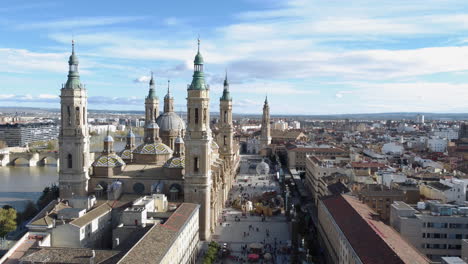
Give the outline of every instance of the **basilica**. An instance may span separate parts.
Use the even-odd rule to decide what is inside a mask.
[[[159,112],[159,99],[153,75],[149,83],[149,91],[144,101],[145,115],[144,135],[142,144],[136,145],[135,136],[131,129],[127,133],[125,150],[117,152],[114,149],[114,139],[109,134],[105,137],[103,151],[92,161],[90,153],[90,138],[87,120],[87,91],[80,81],[78,69],[78,58],[72,44],[72,53],[69,60],[69,70],[68,79],[61,89],[61,127],[59,139],[59,149],[60,155],[59,176],[60,198],[65,199],[95,195],[98,199],[117,200],[124,194],[146,195],[151,194],[165,194],[171,202],[188,202],[200,204],[199,224],[200,239],[204,240],[209,239],[218,223],[239,165],[239,148],[233,137],[232,102],[227,75],[224,81],[224,90],[219,102],[220,117],[215,134],[210,127],[210,88],[205,82],[203,67],[204,61],[200,51],[200,42],[198,42],[198,51],[195,57],[193,78],[187,89],[187,122],[174,112],[174,99],[171,94],[169,83],[163,101],[163,114]]]

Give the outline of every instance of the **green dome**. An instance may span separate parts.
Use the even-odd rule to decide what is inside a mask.
[[[196,56],[195,55],[194,64],[202,64],[204,63],[203,58],[200,52],[198,52]]]
[[[206,88],[203,72],[195,71],[194,73],[192,82],[189,89],[192,90],[205,90]]]
[[[77,65],[79,62],[78,57],[75,55],[74,50],[73,52],[69,58],[69,62],[68,60],[69,65]]]

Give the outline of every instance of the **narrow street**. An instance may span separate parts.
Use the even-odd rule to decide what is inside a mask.
[[[284,212],[274,216],[269,216],[262,220],[262,216],[250,214],[243,215],[241,210],[231,207],[227,207],[223,213],[222,224],[217,227],[212,239],[222,245],[226,243],[232,257],[224,257],[222,263],[241,263],[241,260],[236,260],[235,256],[247,262],[249,252],[248,248],[252,243],[261,244],[263,248],[263,253],[270,253],[271,259],[259,259],[256,263],[289,263],[289,256],[286,252],[290,245],[291,231],[289,222],[287,222]],[[245,155],[241,157],[240,172],[230,193],[230,201],[240,197],[253,197],[262,195],[265,192],[276,192],[277,195],[281,194],[279,184],[273,174],[269,175],[257,175],[256,166],[261,159],[260,156]],[[242,247],[247,248],[247,250],[242,250]]]

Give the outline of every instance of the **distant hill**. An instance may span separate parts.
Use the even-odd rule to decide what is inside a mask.
[[[281,118],[301,120],[305,120],[309,119],[316,120],[340,120],[344,119],[357,120],[415,120],[417,115],[421,114],[425,116],[425,120],[468,120],[468,113],[433,113],[399,112],[393,112],[391,113],[370,113],[348,114],[318,115],[272,115],[271,118]],[[0,112],[8,113],[23,112],[39,113],[50,112],[54,113],[59,112],[59,108],[45,108],[23,107],[0,107]],[[126,111],[110,110],[96,110],[90,109],[90,113],[102,113],[125,114],[143,115],[145,111],[140,111],[130,110]],[[259,118],[261,117],[261,113],[255,114],[242,114],[234,113],[234,117]],[[219,112],[213,112],[213,116],[218,116]]]

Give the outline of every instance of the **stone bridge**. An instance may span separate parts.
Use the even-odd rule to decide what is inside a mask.
[[[25,161],[30,166],[43,166],[47,164],[53,164],[58,165],[59,161],[59,155],[58,151],[53,151],[31,152],[14,152],[6,150],[2,150],[4,151],[0,151],[0,166],[12,166],[16,165],[20,161]]]

